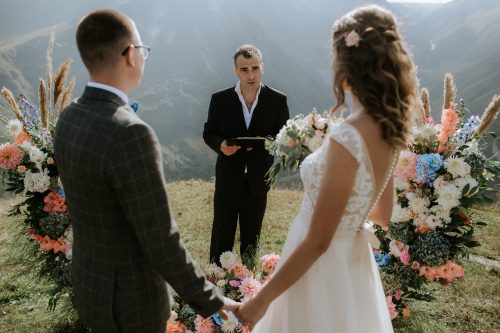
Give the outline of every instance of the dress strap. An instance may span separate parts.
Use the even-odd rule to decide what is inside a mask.
[[[330,135],[330,139],[337,142],[350,152],[350,154],[357,160],[358,164],[362,163],[363,155],[363,142],[361,137],[357,130],[352,126],[345,122],[334,127]]]

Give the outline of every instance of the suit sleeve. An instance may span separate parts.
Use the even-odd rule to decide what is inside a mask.
[[[278,120],[276,123],[276,127],[274,131],[274,136],[276,136],[281,129],[286,123],[289,118],[290,118],[289,111],[287,103],[287,98],[288,97],[284,96],[282,104],[278,118]]]
[[[125,214],[127,221],[132,227],[148,262],[173,288],[182,298],[188,302],[203,316],[208,316],[220,309],[223,303],[211,283],[206,280],[202,271],[195,263],[187,250],[183,246],[177,226],[170,213],[165,184],[160,146],[155,133],[148,125],[141,123],[122,129],[109,153],[109,173],[112,184],[116,191],[116,195]]]
[[[216,104],[216,100],[215,95],[212,95],[209,108],[207,121],[204,126],[203,137],[204,140],[207,145],[218,154],[220,153],[220,147],[225,138],[220,135],[220,126],[218,114],[218,110]]]

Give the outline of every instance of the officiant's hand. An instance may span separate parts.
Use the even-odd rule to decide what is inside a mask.
[[[229,156],[233,155],[238,150],[242,147],[238,146],[228,146],[226,140],[224,140],[221,144],[220,150],[225,154],[223,155]]]
[[[263,317],[269,306],[269,303],[263,301],[257,296],[250,300],[244,303],[239,309],[236,314],[237,317],[240,322],[251,330],[259,320]]]

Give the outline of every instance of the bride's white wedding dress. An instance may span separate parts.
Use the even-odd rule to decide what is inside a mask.
[[[369,211],[380,195],[374,192],[374,176],[369,154],[363,138],[355,128],[346,122],[334,128],[321,148],[311,154],[303,161],[300,172],[301,178],[304,185],[304,197],[298,214],[292,224],[279,262],[283,263],[306,236],[320,187],[326,164],[328,146],[332,139],[343,145],[355,158],[359,164],[353,189],[343,216],[329,248],[294,285],[272,302],[265,315],[254,328],[253,333],[304,333],[308,332],[321,333],[364,333],[393,332],[387,305],[378,269],[369,242],[374,237],[373,232],[367,229],[366,218]]]

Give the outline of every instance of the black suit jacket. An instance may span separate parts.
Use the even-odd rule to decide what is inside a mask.
[[[263,84],[248,130],[246,126],[240,101],[234,86],[230,88],[214,93],[212,96],[208,113],[208,119],[205,125],[203,135],[205,143],[218,154],[216,165],[216,190],[222,192],[230,194],[239,192],[242,186],[245,168],[247,167],[250,192],[256,195],[264,195],[269,188],[265,180],[265,175],[272,164],[273,158],[263,146],[257,147],[250,151],[243,149],[238,150],[234,155],[226,156],[219,150],[224,139],[244,136],[251,137],[259,136],[264,137],[270,136],[275,137],[279,131],[289,118],[289,113],[286,95]]]
[[[129,106],[117,96],[104,90],[87,87],[81,97],[64,110],[58,121],[55,138],[55,156],[66,195],[74,233],[72,276],[77,310],[82,320],[96,332],[115,332],[119,329],[133,331],[135,327],[156,323],[160,326],[168,319],[170,312],[165,280],[185,299],[197,308],[202,315],[210,315],[222,307],[222,302],[182,244],[176,224],[171,216],[166,192],[160,144],[152,128],[134,114]]]

